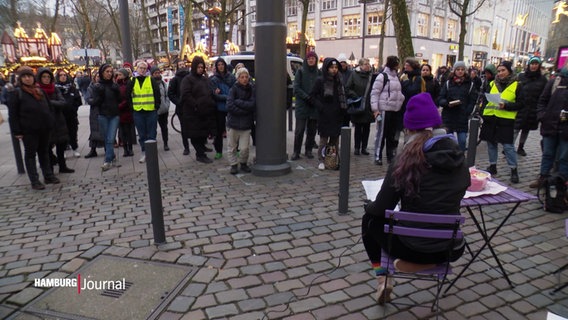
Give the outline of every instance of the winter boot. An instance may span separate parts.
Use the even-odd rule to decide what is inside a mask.
[[[517,170],[517,168],[513,168],[512,170],[511,168],[511,177],[510,179],[511,183],[519,183],[519,178]]]
[[[487,170],[490,174],[495,175],[497,174],[497,171],[496,164],[490,164],[490,165],[487,169]]]

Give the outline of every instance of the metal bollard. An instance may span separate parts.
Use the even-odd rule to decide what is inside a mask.
[[[349,182],[350,166],[351,142],[351,131],[352,131],[350,127],[341,127],[340,160],[340,170],[339,193],[339,199],[338,210],[340,215],[348,213]]]
[[[148,189],[149,193],[153,232],[154,238],[154,244],[158,245],[166,243],[164,226],[163,211],[161,190],[158,157],[157,144],[156,140],[146,140],[145,145],[146,163],[147,171]]]
[[[475,165],[476,152],[480,120],[478,117],[473,117],[470,121],[469,128],[469,134],[467,152],[467,164],[469,168]]]
[[[26,172],[24,166],[22,154],[21,149],[20,140],[11,135],[12,139],[12,143],[16,162],[17,169],[19,174],[25,174]]]

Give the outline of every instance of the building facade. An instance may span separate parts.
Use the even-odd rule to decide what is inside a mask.
[[[488,63],[498,63],[502,60],[513,60],[521,64],[527,61],[531,55],[543,55],[551,19],[552,1],[510,0],[487,0],[481,8],[467,18],[464,59],[470,65],[481,67]],[[381,34],[382,20],[390,15],[390,9],[385,16],[384,7],[384,0],[367,0],[364,5],[361,0],[320,0],[310,2],[306,24],[306,36],[315,40],[317,53],[321,56],[337,56],[342,52],[357,59],[361,57],[361,52],[372,60],[379,56],[379,41]],[[459,17],[450,11],[447,0],[412,0],[407,2],[415,55],[423,62],[431,64],[435,68],[441,65],[452,65],[457,59],[460,26]],[[295,37],[301,28],[301,3],[297,0],[285,0],[285,14],[289,37]],[[251,50],[254,46],[254,30],[256,5],[259,0],[249,0],[246,5],[248,11],[246,47]],[[383,56],[397,55],[396,42],[393,23],[390,18],[386,20]],[[366,17],[364,43],[362,35],[363,17]],[[471,6],[475,6],[478,0],[473,0]]]

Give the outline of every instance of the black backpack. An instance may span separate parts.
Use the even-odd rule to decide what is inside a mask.
[[[566,179],[562,175],[558,174],[554,174],[544,180],[542,184],[537,191],[537,195],[540,201],[543,205],[544,210],[548,212],[555,213],[562,213],[568,208],[566,196],[567,189],[566,184]],[[544,196],[544,201],[541,197],[541,189]]]

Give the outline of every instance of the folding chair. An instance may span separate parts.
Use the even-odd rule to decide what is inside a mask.
[[[554,270],[553,274],[556,274],[558,278],[559,283],[560,282],[561,272],[567,269],[568,267],[568,263],[566,264],[555,271]],[[553,295],[567,287],[568,287],[568,282],[561,284],[550,293],[553,294]],[[568,219],[566,219],[565,222],[565,229],[566,235],[568,238]]]
[[[382,251],[381,265],[387,269],[387,273],[386,277],[399,278],[432,281],[436,281],[436,288],[435,299],[430,310],[435,313],[438,319],[439,299],[444,285],[447,280],[447,275],[453,273],[449,261],[452,250],[456,241],[463,238],[463,234],[460,227],[466,219],[460,215],[446,215],[417,213],[398,211],[386,210],[385,215],[386,221],[384,227],[384,231],[387,235],[388,241],[387,245],[392,255],[389,255],[386,251]],[[447,262],[442,263],[431,269],[423,270],[416,273],[406,273],[395,270],[393,263],[396,257],[396,253],[390,250],[393,236],[418,237],[422,238],[443,239],[451,240],[448,247],[448,257]],[[416,306],[415,304],[393,303],[396,304]],[[417,227],[413,225],[428,226],[426,227]],[[399,222],[405,222],[403,226]],[[385,281],[386,286],[389,281]],[[386,293],[387,289],[382,291]]]

